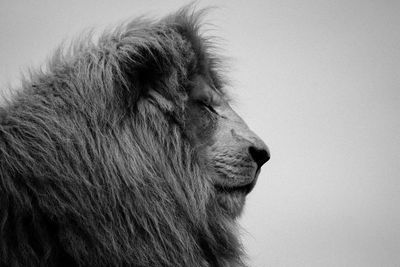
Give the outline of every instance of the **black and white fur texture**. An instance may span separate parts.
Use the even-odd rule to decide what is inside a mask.
[[[193,96],[207,84],[220,98],[225,100],[224,85],[218,56],[214,56],[213,43],[199,33],[201,12],[194,12],[189,8],[185,8],[160,20],[136,19],[102,35],[95,41],[90,37],[79,41],[70,50],[60,49],[50,60],[46,70],[34,72],[29,79],[24,80],[22,87],[6,104],[0,107],[0,266],[192,266],[244,266],[243,253],[236,232],[236,219],[243,205],[244,197],[225,185],[216,190],[215,181],[218,173],[212,165],[208,148],[213,146],[218,118],[200,106]],[[227,173],[236,174],[236,165],[231,164],[231,168],[225,168]],[[253,171],[251,163],[246,157],[247,172]],[[233,183],[246,181],[237,179]]]

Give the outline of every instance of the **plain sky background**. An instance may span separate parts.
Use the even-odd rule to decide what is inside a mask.
[[[250,126],[270,147],[272,158],[264,167],[254,190],[248,197],[246,208],[240,221],[242,228],[241,233],[249,258],[249,266],[303,266],[400,267],[400,35],[400,1],[358,1],[354,0],[324,1],[296,1],[292,0],[262,1],[227,1],[197,1],[197,7],[215,5],[220,7],[209,14],[206,19],[217,27],[210,34],[222,36],[221,49],[225,55],[233,58],[229,63],[232,67],[229,75],[233,81],[232,93],[235,99],[234,107]],[[57,45],[90,27],[100,28],[144,13],[157,17],[176,10],[188,1],[108,1],[92,0],[34,1],[0,0],[0,91],[9,88],[9,84],[17,85],[20,74],[30,66],[39,66]]]

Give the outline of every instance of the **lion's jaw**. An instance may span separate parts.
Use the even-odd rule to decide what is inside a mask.
[[[253,189],[257,181],[260,170],[257,166],[247,159],[239,156],[241,154],[230,155],[229,151],[223,150],[224,152],[220,153],[219,156],[215,156],[212,163],[212,168],[215,172],[214,185],[218,203],[228,215],[234,218],[238,217],[242,211],[245,203],[246,197]]]

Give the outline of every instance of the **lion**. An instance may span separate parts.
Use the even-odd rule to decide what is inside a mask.
[[[201,35],[201,13],[184,9],[156,21],[142,18],[133,20],[103,34],[96,40],[90,37],[81,40],[68,51],[59,48],[44,70],[37,71],[23,81],[22,88],[0,110],[0,266],[245,266],[244,253],[236,231],[236,220],[242,211],[246,196],[254,187],[262,165],[269,160],[270,154],[266,145],[231,108],[219,56],[215,52],[212,40]]]

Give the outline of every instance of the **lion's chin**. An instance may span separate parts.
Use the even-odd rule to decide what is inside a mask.
[[[237,218],[241,213],[243,209],[245,202],[246,197],[246,193],[242,191],[231,191],[233,192],[221,191],[217,190],[217,200],[219,204],[226,213],[233,218]]]
[[[216,191],[217,199],[219,204],[227,214],[236,219],[241,213],[243,209],[245,203],[246,197],[253,189],[257,181],[260,171],[259,167],[255,172],[254,179],[250,183],[243,185],[237,186],[239,185],[229,185],[215,184],[214,186]]]

